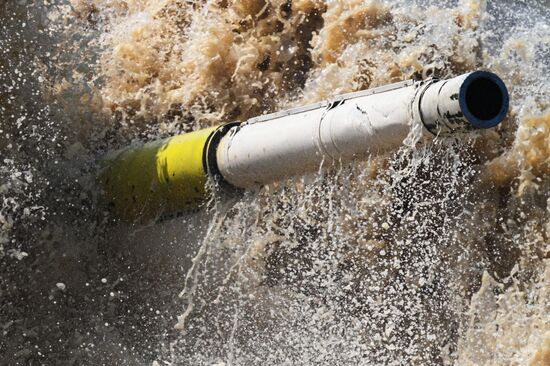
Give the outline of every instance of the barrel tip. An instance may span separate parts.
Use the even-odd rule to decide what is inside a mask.
[[[468,121],[476,128],[481,129],[491,128],[499,124],[503,121],[507,114],[509,106],[509,94],[505,84],[500,77],[493,73],[485,71],[475,71],[468,75],[460,88],[459,99],[460,107]]]

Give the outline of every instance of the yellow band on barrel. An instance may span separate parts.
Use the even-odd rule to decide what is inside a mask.
[[[127,220],[141,221],[153,219],[162,213],[175,213],[181,209],[197,207],[205,197],[206,193],[205,185],[207,180],[207,173],[203,166],[203,156],[205,147],[209,137],[217,128],[209,128],[169,138],[161,141],[149,143],[138,147],[132,147],[113,153],[105,159],[105,168],[100,177],[104,185],[105,194],[114,212],[117,216]]]

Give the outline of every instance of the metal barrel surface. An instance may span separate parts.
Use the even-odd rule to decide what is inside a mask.
[[[206,146],[216,127],[175,136],[164,140],[148,143],[141,146],[129,147],[110,154],[103,160],[103,168],[100,174],[100,180],[103,186],[105,200],[115,215],[120,218],[129,221],[146,221],[164,214],[174,213],[184,208],[195,208],[204,200],[206,193],[207,172],[204,161],[207,157]]]
[[[503,120],[508,110],[508,92],[502,80],[494,74],[482,70],[447,80],[409,81],[369,90],[340,96],[330,101],[256,118],[234,128],[222,139],[217,152],[217,161],[221,175],[232,185],[243,188],[272,182],[294,175],[316,170],[323,160],[347,161],[371,153],[383,152],[400,146],[410,131],[413,122],[423,123],[425,135],[442,135],[495,126]]]
[[[239,188],[246,188],[317,170],[323,161],[346,161],[373,153],[383,152],[400,146],[411,130],[413,124],[421,124],[424,136],[431,137],[494,127],[504,119],[508,111],[509,99],[507,88],[498,76],[489,72],[477,71],[446,80],[407,81],[378,88],[338,96],[330,100],[311,105],[253,118],[243,123],[234,123],[197,131],[140,146],[127,148],[108,155],[104,160],[104,168],[100,176],[106,199],[116,215],[122,219],[143,221],[190,207],[197,207],[208,193],[205,187],[208,175],[217,176],[222,183]]]

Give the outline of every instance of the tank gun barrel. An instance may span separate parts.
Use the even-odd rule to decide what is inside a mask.
[[[509,98],[506,86],[497,75],[484,71],[476,71],[445,80],[407,81],[382,87],[343,95],[315,104],[256,117],[242,123],[233,123],[197,131],[136,147],[127,148],[107,155],[101,177],[106,197],[118,216],[129,219],[141,218],[145,219],[198,205],[208,194],[205,186],[208,176],[213,176],[224,183],[237,188],[248,188],[316,170],[323,161],[346,161],[391,150],[401,146],[414,124],[422,126],[423,135],[429,138],[494,127],[504,120],[508,110]]]

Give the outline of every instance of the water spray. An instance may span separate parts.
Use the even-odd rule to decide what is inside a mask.
[[[422,126],[422,135],[430,138],[494,127],[504,120],[508,110],[509,98],[506,86],[497,75],[484,71],[476,71],[445,80],[406,81],[377,88],[337,96],[327,101],[257,117],[241,123],[231,123],[113,152],[106,157],[101,179],[106,198],[116,216],[129,220],[145,220],[199,206],[209,194],[206,185],[209,175],[222,185],[238,188],[249,188],[317,170],[322,162],[338,161],[344,162],[397,148],[401,145],[410,132],[413,125]]]

